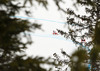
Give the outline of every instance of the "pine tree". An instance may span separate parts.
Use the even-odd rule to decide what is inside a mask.
[[[83,6],[85,9],[86,14],[84,15],[77,14],[75,11],[69,8],[68,8],[66,12],[68,16],[67,19],[68,26],[69,32],[63,32],[62,30],[58,30],[58,32],[65,36],[65,38],[68,38],[66,39],[70,38],[74,43],[74,44],[78,45],[77,44],[81,45],[77,48],[81,48],[79,49],[75,52],[72,55],[69,62],[70,64],[69,66],[71,67],[71,71],[89,71],[87,70],[94,71],[100,71],[100,0],[76,0],[76,3],[73,4],[77,10],[78,6],[82,6],[81,7]],[[86,41],[86,43],[81,42],[77,39],[85,39]],[[75,57],[77,57],[78,60],[76,62],[72,59]],[[88,70],[86,65],[87,63],[89,67],[88,66]],[[90,48],[90,47],[92,47],[91,51]],[[86,47],[85,48],[85,49],[82,48]],[[87,41],[88,40],[90,41]]]

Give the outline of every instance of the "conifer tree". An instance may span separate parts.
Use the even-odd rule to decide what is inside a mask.
[[[58,32],[65,36],[65,38],[68,38],[66,39],[70,38],[74,43],[74,44],[78,45],[76,44],[81,45],[77,48],[80,48],[75,52],[73,53],[70,59],[70,61],[66,64],[67,66],[69,62],[69,64],[69,65],[71,69],[71,71],[98,71],[100,70],[100,0],[76,0],[76,3],[73,4],[77,10],[78,8],[78,6],[84,7],[85,9],[86,14],[84,15],[77,14],[75,11],[69,8],[68,8],[66,12],[68,16],[67,19],[68,26],[69,32],[65,32],[61,30],[58,29]],[[84,43],[78,40],[82,40],[85,39],[86,41],[86,43]],[[78,60],[76,61],[72,60],[75,58],[74,57]]]

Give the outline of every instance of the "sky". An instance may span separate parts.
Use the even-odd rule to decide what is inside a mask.
[[[56,6],[55,5],[52,0],[49,0],[48,10],[47,10],[41,6],[37,6],[39,5],[36,3],[35,4],[36,7],[26,8],[32,12],[32,13],[30,17],[27,17],[22,11],[21,13],[16,15],[16,17],[20,17],[19,18],[30,20],[28,21],[33,22],[39,23],[43,26],[41,28],[45,31],[39,30],[37,30],[33,33],[29,33],[27,34],[31,34],[32,40],[33,40],[33,44],[32,45],[28,45],[28,49],[26,51],[27,55],[32,56],[37,56],[50,57],[48,56],[53,57],[53,53],[55,53],[62,54],[60,53],[61,49],[62,49],[67,52],[67,53],[71,55],[77,48],[73,43],[71,40],[66,40],[66,38],[65,38],[59,34],[60,35],[53,35],[52,32],[53,34],[53,30],[59,29],[64,31],[67,32],[68,30],[67,26],[65,26],[64,22],[66,22],[66,20],[67,14],[58,11]],[[66,3],[65,4],[61,4],[62,8],[64,8],[66,11],[66,8],[70,8],[69,7],[74,9],[72,4],[72,0],[65,0]],[[80,8],[81,14],[84,14],[83,10],[85,9]]]
[[[25,50],[27,51],[25,51],[28,56],[33,56],[31,57],[35,56],[33,57],[38,56],[42,56],[46,58],[49,57],[54,58],[53,54],[56,53],[61,56],[62,56],[61,54],[61,50],[62,48],[65,52],[66,50],[66,53],[70,55],[76,50],[77,50],[77,48],[75,44],[69,39],[66,40],[66,38],[58,33],[58,35],[53,35],[53,31],[56,31],[57,32],[56,28],[57,29],[65,31],[63,32],[68,32],[68,28],[67,25],[64,25],[69,23],[66,23],[67,19],[66,21],[67,14],[64,13],[60,11],[58,11],[56,6],[53,1],[54,0],[47,0],[49,1],[48,10],[47,10],[40,5],[40,6],[35,2],[33,6],[36,6],[34,7],[30,7],[30,8],[28,7],[27,10],[31,11],[31,15],[30,17],[25,15],[23,11],[22,10],[19,14],[18,13],[15,17],[23,19],[27,19],[28,20],[32,23],[38,23],[42,25],[42,30],[35,30],[33,34],[33,32],[29,33],[26,34],[30,34],[33,42],[31,45],[28,45],[28,49]],[[63,9],[66,10],[66,8],[70,8],[74,10],[75,12],[76,13],[82,15],[86,14],[84,8],[85,7],[78,6],[78,10],[77,11],[75,7],[73,7],[73,2],[71,2],[76,0],[64,0],[65,2],[63,5],[62,3],[60,4]],[[29,6],[31,5],[29,4],[26,5]],[[81,39],[78,40],[81,41]],[[25,40],[22,41],[25,42]],[[70,69],[68,70],[70,71]]]
[[[40,30],[36,30],[35,33],[31,33],[32,39],[34,42],[32,45],[28,46],[29,47],[26,51],[27,54],[31,56],[31,55],[36,56],[36,55],[46,57],[51,56],[49,57],[53,57],[54,52],[55,53],[62,54],[60,53],[61,49],[63,49],[69,54],[71,54],[77,47],[74,46],[73,42],[69,41],[71,40],[66,40],[66,38],[65,38],[59,34],[60,35],[55,35],[51,34],[53,33],[53,30],[60,29],[60,30],[69,31],[67,30],[67,26],[65,27],[64,28],[64,23],[57,23],[60,22],[66,22],[66,14],[65,14],[61,12],[57,11],[57,7],[53,4],[52,0],[50,0],[48,8],[49,9],[48,11],[44,8],[38,7],[38,10],[37,8],[35,12],[33,7],[33,10],[32,10],[34,13],[33,12],[34,18],[42,19],[46,19],[44,20],[36,20],[34,21],[41,24],[42,24],[42,28],[44,31],[44,32]],[[29,19],[32,23],[34,20],[35,19]],[[55,21],[57,22],[52,22],[51,20]],[[46,21],[46,20],[50,20],[51,21]],[[65,7],[64,7],[65,9],[67,8]]]
[[[56,28],[57,29],[59,29],[65,31],[63,32],[68,32],[68,30],[67,25],[65,27],[66,20],[67,14],[58,11],[56,6],[53,2],[53,0],[47,0],[49,1],[48,10],[47,10],[41,6],[37,6],[39,5],[37,3],[33,3],[35,4],[34,6],[36,7],[27,8],[27,10],[30,10],[32,14],[31,15],[30,17],[26,16],[23,12],[22,10],[19,15],[18,13],[15,17],[23,19],[27,19],[28,20],[32,23],[36,22],[37,23],[41,24],[42,25],[41,29],[42,27],[43,31],[41,30],[35,30],[34,33],[28,33],[26,34],[30,34],[33,42],[31,45],[28,45],[28,49],[26,49],[26,54],[29,56],[42,56],[46,58],[49,57],[54,58],[53,54],[56,53],[60,55],[61,57],[61,49],[62,49],[67,52],[70,56],[77,48],[76,46],[70,39],[66,40],[67,39],[63,37],[65,36],[59,35],[61,34],[55,35],[52,34],[54,30],[55,31],[57,32]],[[62,8],[66,10],[66,8],[70,8],[76,10],[74,6],[73,8],[73,4],[72,1],[74,0],[65,0],[66,3],[65,4],[61,4]],[[80,7],[80,8],[77,13],[84,14],[85,14],[84,12],[84,8]]]

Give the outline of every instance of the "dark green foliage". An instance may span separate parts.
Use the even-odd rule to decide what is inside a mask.
[[[72,55],[71,62],[73,63],[70,64],[71,70],[72,71],[89,71],[87,66],[86,65],[85,61],[83,61],[88,59],[88,58],[87,54],[85,50],[77,50],[79,51],[75,51]]]
[[[69,31],[68,33],[66,32],[64,32],[60,30],[57,31],[62,34],[67,39],[71,39],[76,45],[80,43],[81,44],[83,44],[78,47],[80,48],[79,50],[72,54],[72,55],[70,59],[71,60],[72,60],[73,57],[76,56],[78,57],[78,61],[76,62],[71,61],[71,65],[71,71],[88,71],[88,70],[93,71],[99,71],[100,69],[100,0],[76,0],[76,4],[75,2],[74,5],[77,9],[79,5],[80,6],[84,6],[86,14],[84,15],[76,14],[75,11],[70,9],[71,8],[68,8],[66,14],[67,12],[68,17],[67,18],[68,27]],[[92,47],[91,51],[89,53],[87,49],[86,52],[84,48],[84,50],[82,49],[82,45],[84,45],[84,46],[89,48]],[[85,64],[86,64],[91,64],[91,68],[87,70],[87,67],[85,66],[87,65],[83,66],[80,64],[83,63],[85,62]],[[79,39],[81,40],[82,38],[90,40],[87,42],[86,40],[86,43],[83,43],[78,40]],[[87,50],[88,53],[86,53]],[[74,62],[74,66],[73,64]],[[67,63],[66,65],[68,65]]]
[[[43,68],[41,68],[41,65],[46,64],[47,64],[51,65],[49,64],[54,65],[52,64],[56,65],[54,64],[56,63],[47,61],[51,59],[47,58],[49,59],[45,59],[42,57],[33,57],[35,58],[29,57],[25,59],[23,57],[25,56],[16,56],[13,61],[8,63],[1,66],[0,65],[0,70],[3,71],[31,71],[29,70],[34,71],[47,71],[47,69]]]
[[[97,46],[93,48],[90,53],[90,57],[92,69],[92,71],[99,71],[100,69],[100,45],[99,47]]]
[[[9,62],[15,55],[16,57],[16,52],[22,52],[22,49],[25,49],[27,44],[30,44],[31,42],[31,40],[27,41],[27,43],[23,43],[23,42],[19,40],[23,40],[20,38],[22,38],[20,34],[23,32],[24,33],[26,31],[30,31],[30,29],[31,25],[28,24],[30,24],[27,20],[23,20],[15,18],[11,18],[10,16],[15,15],[16,11],[19,11],[20,9],[16,7],[15,9],[15,5],[13,5],[12,1],[8,2],[5,2],[4,0],[4,6],[8,6],[5,8],[7,9],[11,8],[12,9],[7,11],[2,9],[1,11],[0,9],[0,51],[1,55],[0,56],[0,61],[1,59],[0,63],[3,64],[6,62]],[[2,7],[3,5],[1,4],[0,6]],[[29,37],[28,35],[27,37]]]

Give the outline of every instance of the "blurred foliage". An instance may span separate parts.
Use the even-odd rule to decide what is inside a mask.
[[[69,8],[68,7],[66,12],[68,16],[67,17],[68,29],[70,30],[67,32],[65,32],[61,30],[57,29],[59,33],[65,37],[66,39],[70,39],[74,42],[73,43],[77,45],[78,44],[82,44],[78,46],[78,50],[74,52],[71,56],[71,57],[66,56],[68,57],[67,58],[71,59],[67,62],[68,63],[64,65],[68,66],[67,65],[71,68],[71,71],[100,71],[100,0],[76,0],[76,1],[73,5],[76,10],[79,6],[82,7],[84,9],[85,7],[85,10],[86,14],[78,14],[73,10]],[[77,39],[83,40],[81,39],[85,39],[86,41],[87,42],[82,42]],[[90,51],[86,50],[89,49],[90,47],[91,49]],[[66,68],[65,71],[67,71]],[[87,49],[85,49],[86,47]],[[65,54],[67,54],[66,52]],[[64,63],[63,61],[62,63]],[[74,60],[76,61],[73,61]],[[63,68],[63,65],[62,66]]]
[[[88,58],[86,51],[87,50],[79,50],[75,51],[72,55],[71,62],[72,62],[70,66],[71,67],[71,71],[89,71],[87,66],[86,65],[84,60],[87,60]]]
[[[56,65],[54,61],[50,61],[49,62],[50,58],[46,59],[43,57],[37,57],[31,58],[33,57],[23,58],[25,56],[16,56],[12,61],[12,62],[7,63],[3,65],[0,65],[0,70],[3,71],[47,71],[47,69],[41,67],[41,65],[47,64],[50,65]],[[48,71],[49,71],[49,70],[48,69]]]
[[[32,41],[30,35],[29,35],[25,32],[31,32],[36,29],[41,29],[41,25],[40,25],[36,23],[31,23],[27,20],[23,20],[18,18],[15,18],[14,16],[19,13],[22,9],[24,9],[26,14],[27,15],[31,12],[26,10],[27,4],[26,6],[27,2],[29,2],[31,6],[35,4],[32,3],[35,1],[40,4],[42,4],[47,10],[48,1],[46,0],[22,0],[24,1],[18,0],[0,0],[0,71],[47,71],[47,68],[44,68],[40,65],[45,65],[46,63],[49,67],[49,65],[55,66],[57,64],[53,61],[51,61],[51,58],[44,59],[46,58],[42,57],[33,57],[35,58],[27,56],[26,55],[24,52],[27,47],[27,45],[28,45],[32,44]],[[25,38],[28,40],[25,42],[23,42],[24,37]],[[60,8],[60,6],[61,5],[57,4],[57,7]],[[48,70],[50,71],[53,69],[51,68]],[[54,1],[55,2],[59,3],[60,2]]]

